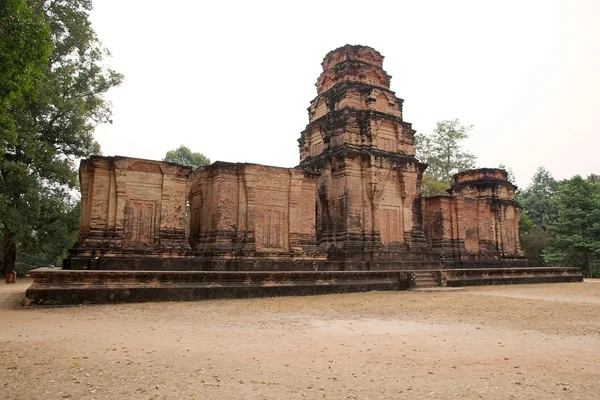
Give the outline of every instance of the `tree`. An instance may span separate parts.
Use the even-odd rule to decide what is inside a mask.
[[[447,191],[451,186],[444,181],[440,181],[431,174],[426,171],[423,175],[421,183],[421,194],[426,197],[434,196],[439,195],[448,195]]]
[[[499,168],[506,171],[507,175],[507,181],[513,184],[515,184],[516,181],[514,173],[512,169],[513,168],[507,167],[503,163],[499,164]]]
[[[42,190],[39,195],[40,209],[38,217],[32,226],[33,230],[27,241],[21,243],[18,262],[16,264],[18,272],[26,272],[33,268],[51,265],[60,265],[61,261],[66,255],[67,250],[73,246],[78,234],[80,210],[80,202],[75,200],[65,191],[54,191]]]
[[[76,159],[100,152],[99,146],[94,140],[92,134],[97,124],[110,122],[111,109],[103,94],[121,82],[123,76],[104,65],[103,60],[108,53],[101,45],[89,21],[89,13],[92,7],[91,0],[30,0],[28,5],[33,16],[44,21],[50,27],[48,39],[52,41],[52,50],[46,61],[39,66],[41,73],[39,81],[33,93],[22,96],[22,101],[9,101],[8,112],[14,125],[14,140],[9,140],[0,157],[0,200],[0,219],[2,223],[2,252],[4,272],[14,269],[18,246],[35,241],[36,225],[43,211],[44,197],[51,193],[64,193],[65,188],[74,188],[77,184],[77,176],[74,163]],[[27,44],[36,47],[35,40]]]
[[[167,152],[163,161],[177,163],[183,165],[190,166],[194,168],[210,164],[210,159],[206,157],[206,156],[199,152],[193,152],[187,147],[182,145],[178,148]]]
[[[543,255],[544,250],[551,244],[554,238],[553,234],[549,230],[544,230],[535,225],[531,224],[531,228],[523,233],[521,230],[521,244],[528,261],[531,266],[542,266],[546,265]],[[525,213],[522,213],[521,223],[521,227],[524,225],[523,220],[523,215],[527,218]]]
[[[452,176],[457,172],[474,168],[476,157],[470,153],[463,151],[460,142],[468,138],[473,126],[462,125],[458,119],[441,121],[437,123],[433,133],[429,135],[419,134],[415,136],[415,148],[417,157],[425,162],[429,165],[427,172],[440,182],[445,182],[448,186],[452,184],[453,180]]]
[[[592,266],[594,261],[600,259],[600,183],[596,183],[594,176],[587,180],[578,175],[563,182],[558,195],[558,214],[556,222],[550,225],[556,239],[545,249],[543,255],[545,260],[551,264],[564,267],[571,267],[576,266],[581,268],[587,277],[592,277]]]
[[[550,225],[556,222],[558,212],[557,195],[559,184],[552,176],[552,174],[541,166],[533,177],[530,185],[524,190],[517,193],[517,200],[535,225],[544,230],[548,230]]]
[[[515,198],[522,207],[520,237],[523,250],[530,263],[535,266],[541,266],[546,264],[543,254],[544,249],[552,243],[554,235],[550,230],[551,224],[555,222],[557,217],[557,191],[559,184],[544,167],[540,167],[533,177],[530,185],[524,190],[516,191]]]
[[[48,60],[52,47],[50,36],[50,29],[43,18],[34,15],[24,0],[1,0],[0,5],[0,149],[15,145],[16,138],[16,125],[10,110],[22,106],[25,101],[26,96],[34,95],[43,77],[43,66]],[[1,152],[0,159],[4,156]]]
[[[532,231],[536,227],[528,216],[525,210],[522,210],[520,215],[519,227],[519,231],[521,235],[525,235]]]

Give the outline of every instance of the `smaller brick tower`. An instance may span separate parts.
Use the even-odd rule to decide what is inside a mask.
[[[429,243],[433,249],[443,255],[444,259],[463,263],[472,260],[488,260],[503,261],[492,265],[526,266],[526,261],[519,241],[519,225],[521,209],[514,199],[515,186],[507,180],[507,172],[501,169],[483,168],[461,172],[453,176],[455,183],[449,191],[449,195],[428,197],[423,199],[424,221],[425,234]]]
[[[323,70],[317,81],[317,95],[309,107],[309,123],[299,139],[300,167],[305,171],[319,174],[317,208],[317,238],[322,248],[328,251],[332,260],[348,261],[401,260],[422,249],[425,244],[422,228],[419,194],[421,175],[426,166],[414,156],[414,131],[402,116],[402,101],[390,89],[390,77],[382,68],[384,56],[370,47],[346,45],[327,54],[322,62]]]

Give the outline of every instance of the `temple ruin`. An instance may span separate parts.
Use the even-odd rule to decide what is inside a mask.
[[[390,77],[383,69],[383,56],[371,47],[346,45],[325,55],[317,82],[317,94],[308,107],[309,122],[299,139],[300,164],[294,168],[281,168],[254,164],[219,162],[197,169],[170,163],[124,157],[94,156],[80,163],[81,219],[79,238],[60,272],[39,271],[40,277],[27,294],[36,303],[70,303],[92,298],[91,302],[114,301],[133,301],[159,299],[184,299],[379,289],[400,289],[418,285],[475,284],[581,280],[576,270],[528,267],[519,242],[520,206],[514,201],[515,186],[508,181],[505,170],[486,168],[460,172],[454,176],[454,184],[445,196],[424,197],[420,195],[422,174],[428,166],[414,156],[414,129],[403,117],[403,101],[390,90]],[[51,300],[49,289],[85,281],[91,276],[111,283],[74,297]],[[149,279],[180,287],[180,294],[148,287]],[[134,285],[143,295],[132,295]]]

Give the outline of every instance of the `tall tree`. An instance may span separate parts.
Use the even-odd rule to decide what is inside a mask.
[[[103,60],[108,53],[101,45],[89,21],[89,13],[92,8],[92,0],[30,0],[28,4],[33,16],[43,20],[50,27],[49,38],[52,43],[52,51],[41,67],[41,78],[34,93],[25,97],[21,102],[10,101],[8,111],[14,124],[14,139],[8,141],[0,157],[0,197],[4,200],[0,210],[0,219],[3,223],[2,232],[2,253],[5,271],[13,269],[15,264],[17,245],[27,243],[36,232],[35,223],[39,219],[43,203],[39,198],[50,192],[57,193],[77,185],[77,176],[74,163],[75,159],[99,152],[99,146],[94,140],[92,134],[96,124],[110,122],[111,109],[103,94],[121,82],[123,76],[104,65]],[[33,40],[30,46],[37,46]]]
[[[193,152],[187,147],[182,144],[179,148],[172,150],[168,151],[163,159],[163,161],[176,163],[197,168],[201,166],[208,165],[210,164],[210,159],[201,153],[199,152]]]
[[[550,226],[556,238],[544,252],[544,259],[553,265],[581,267],[587,277],[592,277],[592,263],[600,258],[600,184],[592,177],[587,180],[578,175],[563,182],[558,195],[558,216],[556,222]]]
[[[16,140],[16,125],[11,110],[22,106],[28,96],[33,96],[39,87],[43,76],[43,66],[48,60],[52,47],[50,36],[50,29],[42,17],[34,15],[24,0],[0,0],[0,148],[13,147]],[[5,155],[1,152],[0,159]]]
[[[469,133],[472,129],[472,126],[463,125],[458,119],[440,121],[437,123],[433,133],[429,135],[419,134],[415,136],[415,148],[417,157],[429,164],[427,172],[440,182],[444,182],[448,185],[452,184],[452,176],[457,172],[475,167],[476,157],[470,153],[465,151],[461,147],[461,142],[469,137]]]
[[[532,179],[531,183],[526,189],[517,191],[515,195],[516,199],[522,207],[520,237],[523,250],[530,264],[536,266],[542,266],[547,264],[543,256],[543,251],[552,243],[554,236],[549,227],[556,221],[558,211],[557,200],[557,192],[559,184],[544,167],[540,167]]]
[[[556,222],[558,212],[557,195],[557,191],[559,187],[559,183],[553,178],[552,174],[541,166],[533,177],[530,185],[524,190],[518,192],[516,198],[534,224],[541,229],[548,230],[550,225]]]

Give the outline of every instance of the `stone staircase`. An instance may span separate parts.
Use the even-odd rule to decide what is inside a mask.
[[[413,271],[412,274],[414,285],[411,289],[422,289],[439,287],[440,285],[436,278],[436,272],[424,271]]]

